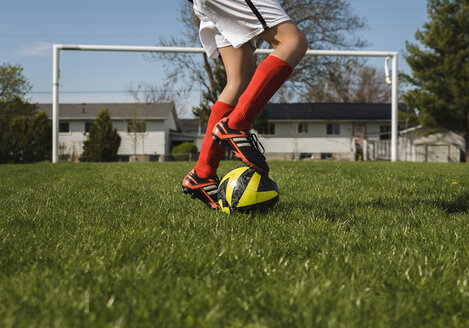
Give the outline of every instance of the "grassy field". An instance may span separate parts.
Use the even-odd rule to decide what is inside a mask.
[[[337,327],[370,327],[469,326],[469,165],[461,164],[271,162],[272,176],[279,184],[281,195],[279,205],[271,212],[249,216],[238,214],[229,216],[209,209],[181,192],[180,181],[195,163],[40,164],[0,166],[0,327]],[[225,173],[239,163],[229,162],[222,164],[220,172]]]

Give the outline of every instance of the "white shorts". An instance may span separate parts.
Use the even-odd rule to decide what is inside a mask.
[[[286,13],[276,0],[194,0],[194,11],[201,21],[199,31],[200,39],[203,47],[210,58],[217,58],[219,55],[218,48],[230,46],[237,48],[250,41],[269,28],[291,19]]]

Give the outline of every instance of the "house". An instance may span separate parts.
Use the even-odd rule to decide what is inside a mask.
[[[294,103],[292,104],[267,104],[266,108],[268,120],[268,129],[259,135],[259,139],[265,148],[266,158],[271,159],[300,159],[304,158],[319,159],[327,159],[351,161],[364,157],[365,140],[376,141],[385,140],[390,141],[391,133],[391,104],[330,103]]]
[[[267,124],[264,131],[258,131],[259,140],[265,148],[265,155],[268,160],[277,159],[283,160],[302,159],[325,160],[390,160],[391,154],[391,104],[325,103],[304,103],[280,104],[268,103],[265,108],[267,115]],[[461,160],[465,145],[462,137],[452,132],[435,134],[425,137],[418,134],[422,127],[418,126],[399,131],[398,144],[398,159],[402,161],[457,162]],[[197,134],[196,145],[200,148],[204,136],[199,131],[205,131],[205,126],[199,126],[198,120],[186,120],[183,127],[188,127],[188,133]],[[401,104],[398,109],[402,111],[406,108]]]
[[[389,160],[391,151],[391,104],[307,103],[279,104],[270,103],[265,106],[266,122],[262,131],[258,131],[258,136],[265,149],[265,155],[268,160],[291,160],[300,159],[323,160]],[[205,134],[206,126],[195,119],[178,119],[174,104],[170,103],[156,104],[60,104],[59,154],[62,159],[78,160],[90,127],[101,109],[105,109],[109,111],[113,124],[122,139],[118,154],[123,161],[134,160],[144,161],[151,160],[171,160],[171,148],[185,141],[193,141],[200,150]],[[459,161],[464,144],[463,138],[452,133],[440,134],[423,137],[418,134],[419,126],[400,131],[398,151],[399,160],[410,161]],[[39,105],[51,118],[51,104]],[[140,122],[138,131],[133,131],[129,126],[134,122]],[[400,110],[405,110],[401,104]]]
[[[417,126],[400,131],[399,142],[399,158],[404,161],[423,162],[459,162],[464,160],[465,141],[462,136],[450,131],[446,132],[434,133],[426,136],[422,135],[422,126]]]
[[[117,130],[121,138],[121,143],[118,154],[122,161],[135,160],[164,160],[165,156],[169,155],[172,147],[183,141],[195,141],[195,136],[181,133],[174,103],[144,104],[104,103],[102,104],[60,104],[59,113],[59,156],[63,159],[77,160],[83,151],[83,143],[87,138],[90,127],[101,110],[107,109],[111,117],[114,126]],[[45,111],[51,118],[52,104],[40,104],[38,109]],[[131,127],[133,122],[138,122],[137,129]]]
[[[298,159],[329,160],[338,160],[353,161],[360,158],[365,159],[364,149],[371,148],[381,149],[381,143],[386,145],[384,155],[390,157],[391,121],[391,104],[358,104],[336,103],[298,103],[282,104],[268,103],[265,108],[267,115],[267,124],[264,131],[257,131],[259,139],[265,150],[265,155],[268,160],[291,160]],[[199,150],[203,140],[206,126],[198,124],[198,120],[184,120],[183,131],[198,135],[195,142]]]

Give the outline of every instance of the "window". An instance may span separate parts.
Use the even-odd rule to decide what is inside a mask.
[[[304,134],[308,133],[308,124],[306,123],[299,123],[298,126],[298,133],[300,134]]]
[[[275,124],[273,123],[269,123],[268,134],[271,135],[275,135]]]
[[[59,132],[62,133],[69,133],[70,131],[70,123],[66,122],[61,122],[63,123],[59,123]]]
[[[275,133],[275,124],[273,123],[267,123],[266,125],[259,128],[258,133],[262,135],[274,135]]]
[[[321,160],[329,160],[333,159],[333,154],[331,153],[321,153]]]
[[[382,140],[390,140],[391,138],[391,133],[390,135],[391,130],[391,126],[387,125],[383,126],[380,126],[380,130],[379,139]]]
[[[331,123],[327,124],[327,135],[340,135],[340,124],[336,123]]]
[[[127,128],[127,132],[132,133],[142,133],[146,132],[146,123],[147,122],[138,120],[138,121],[133,122],[128,124]]]
[[[89,133],[90,131],[90,129],[93,124],[92,122],[85,122],[85,133]]]

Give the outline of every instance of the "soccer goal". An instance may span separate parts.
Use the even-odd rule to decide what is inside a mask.
[[[53,60],[52,67],[53,73],[52,96],[52,105],[53,137],[52,162],[57,163],[59,158],[58,154],[59,118],[59,91],[60,69],[60,51],[128,52],[153,53],[204,53],[204,48],[176,47],[140,46],[96,45],[85,45],[53,44]],[[305,56],[338,56],[361,57],[380,57],[385,58],[385,80],[388,85],[392,85],[392,95],[391,116],[392,120],[391,127],[391,161],[397,161],[398,157],[398,52],[372,51],[312,50],[308,50]],[[271,49],[258,49],[254,53],[267,55],[274,51]],[[389,74],[389,61],[392,60],[392,75]]]

